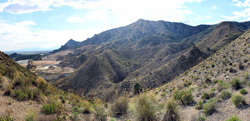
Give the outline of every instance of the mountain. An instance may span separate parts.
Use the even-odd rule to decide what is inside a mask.
[[[156,105],[166,105],[166,102],[172,99],[176,101],[180,101],[185,102],[189,100],[190,104],[179,103],[180,106],[176,106],[176,110],[179,110],[179,114],[182,120],[195,120],[202,119],[214,121],[224,121],[229,119],[233,116],[238,119],[243,121],[249,120],[249,114],[250,80],[249,76],[250,68],[250,60],[249,62],[250,52],[249,48],[250,44],[250,30],[248,30],[234,40],[217,51],[209,57],[179,76],[171,80],[171,82],[147,92],[143,93],[149,97],[153,95]],[[178,98],[178,95],[185,97],[183,98]],[[192,94],[188,96],[188,94]]]
[[[60,47],[60,48],[53,51],[52,52],[52,53],[56,53],[56,52],[64,50],[71,49],[75,48],[80,42],[78,42],[72,39],[69,40],[69,41]]]
[[[55,85],[65,90],[72,89],[82,92],[88,97],[98,97],[106,101],[112,99],[116,94],[120,95],[126,91],[133,93],[133,85],[137,82],[141,84],[143,88],[155,88],[167,83],[179,75],[197,64],[208,57],[212,54],[226,45],[245,32],[249,27],[249,22],[238,23],[236,22],[224,22],[214,25],[207,25],[191,26],[181,23],[158,21],[139,20],[127,26],[108,30],[85,40],[74,47],[72,53],[60,58],[62,59],[61,66],[71,66],[78,69],[76,71],[70,74],[66,78],[55,81]]]
[[[68,121],[77,119],[78,120],[95,120],[94,114],[89,114],[95,111],[92,106],[97,104],[93,103],[91,104],[86,100],[81,97],[69,92],[65,92],[55,87],[48,83],[42,78],[31,72],[31,71],[20,65],[13,60],[6,54],[0,51],[0,100],[1,104],[0,115],[0,121],[11,121],[36,120],[40,121],[47,120],[57,120],[61,119]],[[79,108],[76,115],[72,113],[76,113],[72,106]],[[84,109],[84,113],[80,113],[80,109]]]

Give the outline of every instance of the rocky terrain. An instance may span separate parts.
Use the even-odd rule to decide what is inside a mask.
[[[240,23],[234,22],[223,22],[216,25],[207,25],[191,26],[181,23],[176,23],[160,21],[139,20],[127,26],[109,30],[94,36],[82,42],[67,50],[63,50],[52,54],[55,54],[70,51],[70,54],[56,57],[62,61],[59,65],[72,67],[77,70],[63,79],[58,80],[53,84],[64,90],[71,89],[82,92],[89,97],[97,97],[103,100],[108,101],[117,94],[113,93],[118,91],[118,95],[122,94],[124,91],[133,92],[133,85],[138,82],[145,88],[155,88],[167,83],[179,75],[197,64],[244,33],[249,27],[249,22]]]

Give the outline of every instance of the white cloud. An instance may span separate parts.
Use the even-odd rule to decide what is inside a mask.
[[[13,24],[9,24],[5,22],[1,22],[0,25],[0,50],[3,51],[16,50],[26,48],[37,47],[41,48],[42,47],[46,48],[57,47],[66,43],[71,38],[77,41],[82,41],[88,37],[89,37],[93,36],[96,32],[100,32],[106,29],[102,28],[101,28],[93,30],[62,30],[58,31],[50,30],[43,30],[31,28],[28,26],[36,24],[31,21],[24,21],[22,22],[18,22]]]
[[[72,17],[72,16],[68,18],[67,21],[71,23],[82,22],[84,21],[84,18],[78,17]]]
[[[185,3],[190,2],[200,2],[203,0],[179,0],[175,1],[171,0],[109,0],[89,0],[91,1],[83,0],[8,0],[8,2],[0,3],[0,12],[3,11],[8,12],[14,14],[20,14],[29,13],[37,11],[45,11],[54,9],[52,7],[70,6],[76,9],[82,9],[87,10],[84,16],[73,15],[65,20],[72,23],[76,22],[95,21],[109,21],[116,22],[115,24],[119,26],[129,24],[141,18],[143,19],[156,20],[164,20],[169,21],[182,22],[187,21],[185,16],[193,13],[185,7]],[[39,46],[46,46],[48,47],[62,45],[68,40],[72,38],[78,41],[81,41],[88,37],[91,37],[92,35],[107,29],[108,28],[99,28],[97,31],[95,27],[91,30],[61,30],[57,31],[47,30],[41,30],[29,27],[32,25],[36,25],[36,23],[31,21],[25,21],[12,24],[8,24],[5,22],[0,22],[0,40],[0,49],[3,50],[20,49],[24,47],[26,48]],[[113,24],[108,27],[114,27]]]
[[[97,1],[87,4],[90,4],[91,8],[94,8],[89,15],[84,17],[85,18],[91,20],[102,19],[107,20],[108,16],[112,16],[123,25],[125,25],[133,22],[141,18],[146,19],[153,20],[157,20],[178,21],[186,21],[185,16],[192,13],[193,12],[185,8],[184,3],[189,2],[201,2],[201,0],[180,0],[176,1],[170,0],[153,0],[155,1],[147,0],[99,0],[101,1]]]
[[[237,21],[244,20],[242,21],[249,20],[250,18],[250,0],[246,0],[243,2],[237,0],[233,0],[233,5],[238,7],[242,7],[245,8],[241,11],[235,11],[233,12],[233,16],[226,16],[222,15],[219,17],[227,19],[227,20],[234,21],[232,20]]]
[[[210,8],[213,9],[217,9],[217,6],[214,5]]]
[[[31,25],[35,25],[37,24],[33,21],[24,21],[16,23],[15,22],[16,25],[25,26]]]

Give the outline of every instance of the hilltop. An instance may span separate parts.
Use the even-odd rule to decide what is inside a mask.
[[[138,82],[145,88],[155,88],[167,83],[182,73],[194,66],[244,33],[249,27],[249,22],[238,23],[236,22],[224,22],[214,25],[206,25],[192,26],[180,23],[161,21],[150,21],[141,19],[131,24],[126,26],[105,31],[81,42],[71,49],[61,51],[51,54],[63,61],[59,64],[62,66],[69,66],[75,68],[76,70],[63,79],[57,80],[54,84],[58,87],[64,90],[71,89],[82,92],[88,97],[97,97],[103,100],[108,101],[117,94],[113,93],[118,91],[118,95],[122,94],[125,90],[132,95],[134,84]],[[64,55],[60,54],[58,53],[64,53]]]

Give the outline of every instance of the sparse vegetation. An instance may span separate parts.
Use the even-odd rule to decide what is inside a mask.
[[[134,94],[139,94],[141,91],[141,85],[139,83],[135,83],[134,88]]]
[[[176,89],[173,93],[173,98],[176,100],[180,102],[180,104],[185,105],[191,104],[193,102],[193,98],[191,90],[182,90]]]
[[[53,103],[44,104],[42,108],[42,111],[47,114],[53,114],[58,112],[60,107],[59,108],[59,104],[56,102],[51,102]]]
[[[214,98],[212,101],[212,99],[208,101],[207,102],[207,103],[203,105],[203,113],[208,116],[209,115],[213,114],[216,110],[215,103],[216,105],[216,101]]]
[[[178,105],[176,101],[172,99],[168,100],[166,107],[166,112],[163,118],[163,121],[181,121],[179,112],[178,107]]]
[[[230,81],[230,82],[232,89],[233,89],[237,90],[242,88],[241,84],[241,80],[237,78]]]
[[[248,93],[246,89],[241,89],[240,92],[240,94],[245,95]]]
[[[226,100],[230,98],[232,94],[228,91],[223,90],[219,96],[221,99]]]
[[[214,92],[206,92],[200,97],[204,100],[207,100],[212,98],[213,96],[214,98]]]
[[[151,99],[151,98],[148,97],[144,94],[143,94],[139,96],[138,99],[136,108],[137,116],[137,120],[140,121],[156,121],[156,117],[155,113],[156,113],[155,107]]]
[[[204,101],[198,101],[197,105],[195,107],[196,110],[201,110],[203,107]]]
[[[127,113],[128,107],[128,98],[124,96],[120,97],[114,102],[114,103],[111,107],[111,111],[113,115],[113,116],[117,116],[122,115]]]
[[[241,121],[237,116],[233,116],[227,120],[225,121]]]
[[[96,118],[100,121],[107,121],[107,113],[106,113],[104,108],[102,107],[95,107],[96,114]]]
[[[231,100],[233,104],[237,107],[243,106],[245,103],[245,98],[242,96],[238,94],[236,94],[232,96]]]
[[[0,121],[14,121],[14,119],[8,114],[4,114],[0,116]]]
[[[220,92],[225,89],[229,88],[229,84],[223,81],[219,81],[217,85],[217,90]]]

